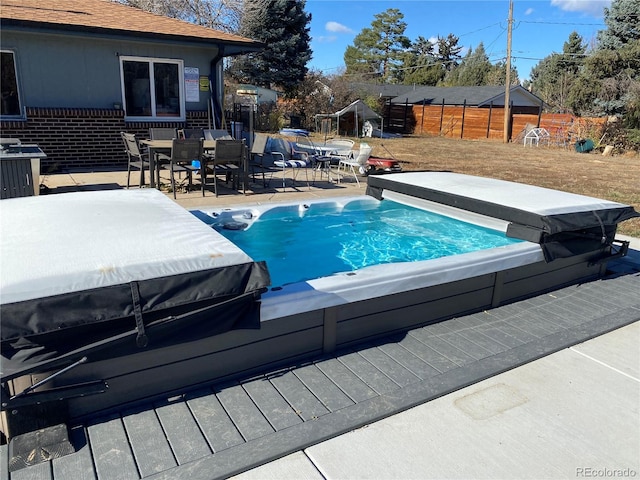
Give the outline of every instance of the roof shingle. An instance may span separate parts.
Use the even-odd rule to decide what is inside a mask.
[[[158,15],[106,0],[0,0],[0,16],[3,24],[19,24],[27,26],[44,27],[100,31],[111,31],[115,33],[126,33],[147,34],[176,37],[186,37],[200,41],[209,40],[226,43],[236,43],[257,46],[262,44],[251,39],[201,26],[180,20]]]

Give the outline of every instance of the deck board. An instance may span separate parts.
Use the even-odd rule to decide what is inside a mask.
[[[140,471],[140,474],[144,477],[176,466],[177,464],[155,410],[143,410],[143,411],[127,413],[123,416],[123,420],[135,459]]]
[[[323,373],[355,403],[362,402],[377,396],[377,393],[364,382],[353,372],[337,359],[333,358],[317,362],[316,365]]]
[[[222,406],[214,393],[209,389],[203,389],[188,394],[186,398],[187,403],[210,447],[215,453],[241,444],[245,442],[242,436]]]
[[[326,415],[329,411],[307,387],[290,371],[269,378],[274,386],[303,420],[307,421]]]
[[[336,411],[354,404],[352,400],[314,364],[296,368],[293,372],[300,380],[322,403],[330,412]]]
[[[49,463],[42,463],[36,465],[30,466],[26,468],[18,470],[13,472],[11,476],[12,480],[48,480],[52,479],[51,464]]]
[[[53,478],[60,479],[72,478],[75,480],[96,480],[96,473],[94,467],[90,448],[88,444],[87,434],[84,427],[80,426],[70,429],[69,438],[72,443],[78,449],[75,453],[55,459],[53,462]]]
[[[94,464],[98,479],[127,479],[138,478],[139,474],[122,421],[120,417],[115,418],[108,418],[103,421],[89,425],[88,430],[88,437],[93,455]]]
[[[436,335],[431,334],[427,326],[423,328],[410,332],[410,334],[435,351],[459,367],[472,363],[476,360],[470,355],[463,351]]]
[[[422,380],[431,377],[440,373],[440,372],[399,344],[397,343],[387,343],[380,346],[379,349],[385,354],[408,370],[414,375]]]
[[[184,464],[210,454],[211,452],[205,439],[190,411],[187,405],[184,401],[177,401],[156,407],[156,412],[174,456],[179,464]]]
[[[241,385],[232,385],[225,388],[221,388],[217,393],[218,399],[235,425],[245,440],[248,441],[267,435],[275,431],[246,392]]]
[[[417,382],[420,378],[409,370],[396,361],[377,347],[363,348],[359,353],[359,354],[401,387]]]
[[[418,339],[409,332],[398,344],[439,372],[442,373],[455,368],[459,367],[458,365],[425,344]]]
[[[339,356],[339,360],[357,376],[361,380],[379,394],[388,393],[399,388],[399,385],[392,381],[391,379],[356,352]]]
[[[262,413],[276,431],[284,429],[303,422],[303,420],[296,413],[292,407],[282,396],[274,386],[268,379],[263,377],[243,384],[245,390]]]

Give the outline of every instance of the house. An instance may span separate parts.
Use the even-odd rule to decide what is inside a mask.
[[[128,131],[147,137],[149,127],[200,128],[219,128],[222,114],[223,88],[223,58],[261,50],[263,44],[250,39],[182,21],[157,15],[106,0],[0,0],[0,30],[2,69],[2,100],[0,118],[2,136],[38,144],[47,154],[43,169],[113,167],[125,164],[126,160],[119,132]]]

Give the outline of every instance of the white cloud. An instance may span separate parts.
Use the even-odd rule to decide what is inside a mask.
[[[325,29],[330,32],[341,33],[353,33],[353,31],[349,28],[337,22],[332,21],[325,23]]]
[[[603,8],[610,6],[612,0],[551,0],[551,5],[558,7],[563,10],[573,12],[581,12],[598,17],[603,17]]]
[[[527,15],[531,15],[534,11],[534,9],[532,8],[528,8],[524,13],[524,15],[529,16]]]
[[[331,43],[336,41],[338,37],[334,36],[317,36],[319,37],[314,37],[314,40],[316,40],[320,43]]]

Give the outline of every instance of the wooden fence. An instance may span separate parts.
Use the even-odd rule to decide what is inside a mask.
[[[464,139],[488,139],[503,140],[504,108],[500,106],[483,108],[464,106],[430,105],[391,105],[387,112],[387,119],[385,123],[393,130],[407,134],[439,136]],[[513,107],[509,125],[509,138],[514,141],[523,135],[528,127],[541,127],[546,129],[554,143],[565,143],[575,136],[576,124],[578,120],[569,114],[561,114],[531,113],[532,109]],[[598,122],[602,119],[591,119]]]

